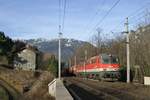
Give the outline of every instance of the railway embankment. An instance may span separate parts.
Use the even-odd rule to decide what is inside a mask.
[[[0,86],[2,90],[3,88],[3,93],[1,95],[2,98],[0,100],[17,100],[21,97],[22,97],[21,93],[18,92],[20,91],[17,91],[14,87],[9,84],[4,80],[0,79]]]
[[[50,74],[52,73],[45,71],[36,72],[26,71],[19,71],[5,68],[1,67],[0,68],[0,79],[4,81],[5,82],[17,92],[17,94],[22,95],[20,96],[13,94],[12,93],[13,98],[15,95],[17,99],[13,99],[16,100],[35,100],[33,99],[40,100],[53,100],[55,99],[48,94],[48,89],[47,87],[48,83],[52,81],[53,79],[53,75]],[[12,90],[8,88],[8,91]]]

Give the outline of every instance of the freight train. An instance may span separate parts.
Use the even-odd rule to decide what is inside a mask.
[[[106,78],[113,79],[119,79],[120,75],[119,72],[120,64],[119,66],[119,61],[118,57],[114,56],[116,55],[106,54],[100,54],[100,55],[92,57],[83,63],[81,63],[75,66],[70,67],[70,72],[77,76],[81,77],[92,78],[100,80],[103,79],[108,79]]]

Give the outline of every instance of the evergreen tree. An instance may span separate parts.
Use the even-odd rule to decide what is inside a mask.
[[[52,56],[49,60],[48,68],[47,68],[49,72],[50,70],[53,74],[53,75],[57,77],[58,69],[58,60],[54,57],[56,56]]]
[[[11,63],[13,58],[12,51],[11,53],[12,50],[12,46],[13,48],[14,42],[13,43],[12,39],[10,39],[10,38],[5,36],[4,32],[0,32],[0,55],[2,56],[6,56],[8,60],[9,63]]]

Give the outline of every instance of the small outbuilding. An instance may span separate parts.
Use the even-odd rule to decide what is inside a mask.
[[[14,58],[13,65],[14,63],[14,68],[20,70],[32,70],[33,71],[37,69],[40,57],[39,58],[40,54],[40,53],[37,48],[33,47],[29,45],[24,46],[26,47],[20,49],[20,50],[16,52],[16,54]]]

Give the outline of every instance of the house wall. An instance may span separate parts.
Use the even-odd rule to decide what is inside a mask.
[[[16,69],[29,70],[35,70],[36,68],[36,53],[34,51],[26,49],[24,49],[24,50],[17,54],[17,56],[14,61],[14,66]]]

